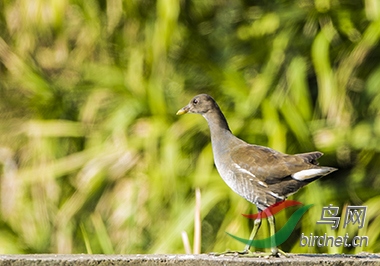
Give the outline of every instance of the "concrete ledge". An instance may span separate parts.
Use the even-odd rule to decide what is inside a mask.
[[[302,265],[312,266],[321,265],[349,265],[353,266],[360,265],[380,265],[380,254],[375,254],[364,253],[356,255],[337,255],[315,254],[294,254],[289,258],[282,257],[280,258],[242,258],[227,256],[229,257],[217,257],[205,254],[197,255],[104,255],[61,255],[47,254],[25,255],[0,255],[0,265],[14,265],[18,266],[25,265],[57,266],[66,265],[134,265],[152,265],[156,266],[161,265],[221,265],[237,266],[244,265],[287,265],[291,266]]]

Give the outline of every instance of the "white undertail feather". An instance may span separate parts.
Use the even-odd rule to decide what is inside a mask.
[[[316,168],[312,169],[302,170],[293,174],[292,173],[292,178],[301,181],[307,180],[318,176],[322,176],[327,174],[331,172],[331,169],[327,167],[325,168]]]

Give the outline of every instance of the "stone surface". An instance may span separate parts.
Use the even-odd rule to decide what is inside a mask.
[[[226,265],[230,266],[247,265],[308,265],[376,265],[380,265],[380,254],[363,253],[356,255],[337,255],[315,254],[293,254],[288,258],[284,257],[276,258],[242,258],[230,256],[215,256],[203,254],[199,255],[155,255],[151,254],[147,255],[87,255],[83,254],[69,255],[45,254],[27,255],[0,255],[0,265],[34,265],[49,266],[54,265],[58,266],[63,265],[145,265],[212,265]]]

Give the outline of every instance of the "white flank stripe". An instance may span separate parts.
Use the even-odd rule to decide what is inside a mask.
[[[276,193],[275,193],[271,191],[270,190],[269,194],[279,199],[283,199],[285,198],[281,196]]]
[[[257,202],[259,197],[259,196],[256,195],[254,199],[254,202]]]
[[[255,178],[256,178],[256,176],[247,170],[242,168],[237,164],[235,162],[234,166],[241,172],[249,175]]]
[[[327,172],[323,169],[306,169],[308,170],[303,170],[295,173],[291,176],[295,179],[301,181],[316,177],[317,176],[325,174]]]
[[[259,181],[258,180],[258,184],[262,186],[267,188],[268,187],[267,184],[263,183],[265,182]]]

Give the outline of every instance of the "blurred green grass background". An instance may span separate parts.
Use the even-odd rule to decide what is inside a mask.
[[[179,118],[174,114],[199,92],[211,94],[219,103],[236,135],[248,142],[271,147],[288,154],[319,150],[325,153],[320,164],[339,168],[338,172],[311,184],[292,197],[306,204],[316,204],[303,218],[297,230],[281,247],[286,252],[380,252],[380,45],[380,0],[349,1],[345,0],[248,1],[180,0],[56,0],[2,0],[0,8],[0,253],[184,253],[180,232],[186,231],[192,240],[196,187],[201,189],[202,252],[242,249],[242,245],[226,235],[225,231],[243,237],[248,237],[253,223],[239,214],[256,212],[255,207],[231,191],[223,182],[214,168],[207,124],[201,117],[189,115]],[[333,231],[329,225],[315,225],[320,218],[322,207],[330,204],[340,206],[342,216],[347,205],[368,205],[365,228],[359,230],[353,225]],[[361,248],[327,247],[300,247],[299,240],[301,232],[306,235],[368,235],[370,246]],[[277,228],[281,227],[294,210],[289,210],[279,215]],[[267,227],[264,222],[259,237],[265,237]]]

